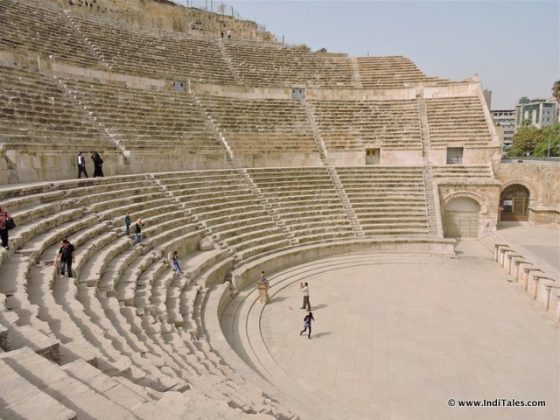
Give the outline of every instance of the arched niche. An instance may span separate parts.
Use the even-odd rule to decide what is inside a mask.
[[[445,204],[443,216],[443,224],[444,236],[450,238],[474,238],[478,237],[480,218],[480,213],[481,207],[479,203],[470,197],[460,196],[450,200]]]
[[[528,221],[529,209],[530,192],[528,188],[520,184],[512,184],[504,188],[500,195],[500,208],[501,210],[500,221]]]

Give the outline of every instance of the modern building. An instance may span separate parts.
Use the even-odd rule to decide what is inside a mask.
[[[516,129],[526,124],[528,124],[538,128],[542,128],[553,124],[557,122],[557,104],[554,100],[548,99],[530,99],[526,97],[522,97],[516,106],[515,115],[515,125]]]
[[[512,139],[515,132],[516,127],[515,120],[515,110],[492,110],[491,112],[494,123],[496,127],[501,127],[500,132],[503,132],[503,146],[506,151],[510,147],[512,143]]]

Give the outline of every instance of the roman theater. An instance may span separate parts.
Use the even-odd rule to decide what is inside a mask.
[[[0,250],[0,419],[556,419],[560,417],[560,282],[559,277],[560,167],[557,160],[502,160],[502,147],[477,75],[458,81],[427,75],[410,59],[399,55],[358,57],[285,45],[253,21],[162,1],[110,0],[0,0],[0,207],[11,215],[16,226],[9,230],[9,247]],[[54,263],[64,238],[74,245],[73,276],[63,277]],[[314,319],[310,339],[299,334],[303,324],[301,283],[308,282]],[[90,156],[96,151],[102,156],[104,177],[94,177]],[[89,178],[77,178],[77,152],[84,154]],[[173,271],[167,256],[177,250],[182,273]],[[142,220],[142,240],[136,244],[132,226]],[[131,234],[126,235],[124,217],[132,219]],[[483,402],[481,407],[462,406],[469,401]]]

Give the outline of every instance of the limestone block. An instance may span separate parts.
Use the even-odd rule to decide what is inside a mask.
[[[207,237],[202,238],[199,243],[199,246],[200,250],[205,251],[213,250],[215,247],[213,240],[211,237],[207,236]]]

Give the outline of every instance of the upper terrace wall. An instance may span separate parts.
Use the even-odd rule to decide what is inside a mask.
[[[175,5],[168,2],[128,0],[48,0],[52,3],[68,8],[74,12],[86,13],[90,15],[104,16],[124,22],[129,25],[145,29],[166,30],[213,37],[220,37],[221,33],[230,30],[236,39],[248,39],[266,41],[275,41],[274,35],[266,31],[256,23],[248,20],[237,19],[231,16],[231,7],[224,6],[222,13],[215,13],[192,7],[188,8],[180,5]],[[217,1],[213,3],[216,10],[221,8]]]

